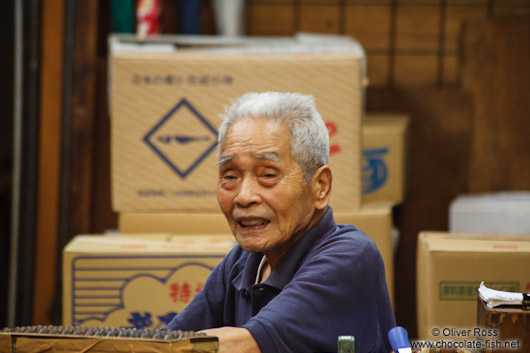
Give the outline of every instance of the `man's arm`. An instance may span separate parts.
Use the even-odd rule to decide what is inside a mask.
[[[234,352],[243,353],[259,353],[261,352],[258,345],[253,337],[247,329],[234,327],[221,327],[219,328],[209,329],[201,331],[211,336],[217,336],[219,340],[219,353],[230,353]]]

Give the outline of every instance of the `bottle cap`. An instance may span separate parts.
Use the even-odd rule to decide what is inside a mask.
[[[392,348],[396,353],[402,348],[410,348],[410,343],[409,343],[407,330],[402,327],[398,326],[393,328],[388,332],[388,337],[391,344]]]

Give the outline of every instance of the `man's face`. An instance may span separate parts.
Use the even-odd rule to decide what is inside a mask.
[[[245,250],[263,252],[268,256],[282,256],[295,241],[311,227],[315,212],[315,207],[310,184],[303,180],[301,166],[292,157],[290,151],[290,131],[288,127],[278,122],[262,119],[238,120],[228,131],[223,142],[219,164],[219,175],[217,191],[218,202],[229,223],[237,241]]]

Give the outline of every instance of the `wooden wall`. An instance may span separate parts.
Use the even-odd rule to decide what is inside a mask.
[[[447,87],[456,85],[459,81],[458,44],[461,21],[471,19],[482,19],[503,16],[530,14],[530,2],[526,0],[325,0],[249,0],[248,5],[248,33],[252,35],[290,35],[300,31],[349,35],[360,41],[366,51],[368,63],[368,75],[372,87],[419,86]]]
[[[416,332],[415,307],[415,276],[416,238],[419,230],[447,230],[447,211],[450,200],[461,193],[499,190],[530,189],[530,144],[529,93],[525,86],[530,80],[528,68],[529,52],[519,48],[528,48],[528,17],[519,17],[530,14],[530,0],[248,0],[247,5],[247,32],[252,35],[291,35],[298,31],[352,35],[359,40],[366,50],[370,83],[367,95],[368,111],[406,112],[411,116],[407,188],[408,192],[405,202],[394,209],[394,220],[402,234],[395,263],[396,295],[396,315],[399,324],[407,328],[413,338]],[[70,98],[72,125],[70,129],[71,147],[69,177],[68,214],[60,223],[65,230],[62,236],[51,231],[38,233],[42,241],[54,240],[58,243],[57,259],[65,242],[77,233],[98,233],[116,227],[116,214],[110,209],[109,122],[107,106],[107,66],[106,37],[110,31],[107,1],[101,0],[95,5],[83,5],[85,9],[74,14],[79,19],[90,14],[91,19],[77,22],[73,78],[72,94]],[[51,280],[36,283],[35,292],[47,300],[35,299],[35,324],[59,323],[58,307],[50,303],[59,299],[60,272],[51,270],[42,259],[37,265],[47,267]],[[176,2],[166,1],[162,16],[163,32],[176,33]],[[210,2],[203,1],[203,29],[206,34],[215,34]],[[504,17],[524,18],[514,22]]]

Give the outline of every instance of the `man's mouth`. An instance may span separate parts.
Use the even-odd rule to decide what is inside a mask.
[[[247,219],[238,219],[237,224],[241,227],[245,229],[250,229],[252,228],[257,229],[265,227],[270,221],[266,219],[260,218],[251,218]]]

